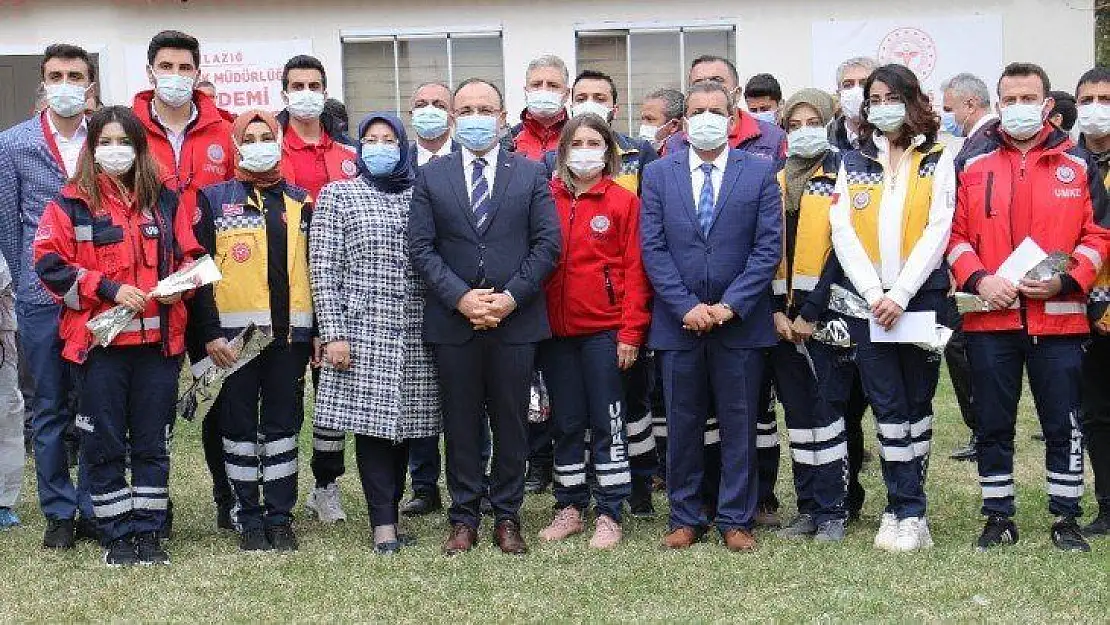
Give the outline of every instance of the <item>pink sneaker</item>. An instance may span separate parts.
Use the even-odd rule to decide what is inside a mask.
[[[596,521],[595,531],[589,543],[590,548],[607,550],[615,547],[621,542],[623,535],[622,529],[620,524],[608,516],[604,515],[599,515]]]
[[[539,535],[542,540],[547,541],[556,541],[565,539],[573,535],[583,532],[584,528],[581,512],[573,506],[567,506],[557,512],[551,524],[542,530]]]

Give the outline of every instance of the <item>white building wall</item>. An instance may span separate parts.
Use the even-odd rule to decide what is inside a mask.
[[[1042,64],[1058,86],[1071,91],[1080,74],[1094,63],[1093,13],[1090,0],[737,0],[710,2],[679,0],[562,0],[558,2],[510,2],[503,0],[393,0],[369,2],[350,0],[115,0],[108,2],[89,0],[24,1],[0,7],[0,54],[38,54],[46,44],[65,40],[101,52],[102,89],[105,102],[126,102],[123,50],[127,44],[144,44],[157,31],[174,27],[210,41],[311,39],[314,52],[331,72],[330,93],[342,99],[341,38],[344,33],[388,30],[438,32],[492,27],[501,29],[509,111],[520,110],[526,61],[544,52],[558,54],[574,69],[576,25],[602,28],[605,21],[620,24],[659,22],[674,27],[700,21],[737,25],[737,58],[741,76],[770,70],[781,80],[786,93],[811,84],[811,23],[816,20],[847,20],[991,14],[1003,16],[1004,59],[1033,61]]]

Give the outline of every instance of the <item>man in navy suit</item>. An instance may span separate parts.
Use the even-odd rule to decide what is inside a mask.
[[[428,286],[424,323],[424,339],[435,346],[443,408],[448,490],[453,501],[448,514],[452,529],[442,549],[448,556],[470,550],[477,540],[480,500],[483,492],[482,433],[487,412],[495,444],[489,490],[495,521],[495,541],[505,553],[521,554],[528,551],[520,530],[519,509],[522,504],[527,448],[526,423],[536,344],[550,335],[542,282],[555,267],[561,242],[560,228],[543,166],[506,151],[497,142],[506,117],[501,92],[487,81],[472,79],[459,84],[454,94],[452,118],[460,151],[435,160],[418,171],[410,213],[409,236],[413,262]]]
[[[764,350],[775,344],[770,305],[770,284],[781,255],[781,197],[773,160],[728,148],[728,131],[734,112],[730,96],[720,84],[709,82],[693,85],[687,94],[685,126],[690,145],[649,165],[644,173],[641,227],[644,264],[656,293],[648,345],[660,356],[668,425],[667,484],[671,515],[664,546],[680,550],[699,540],[709,525],[701,495],[705,417],[712,407],[718,415],[721,441],[721,481],[714,521],[730,551],[752,550],[755,546],[752,530],[757,502],[755,426],[764,371]]]

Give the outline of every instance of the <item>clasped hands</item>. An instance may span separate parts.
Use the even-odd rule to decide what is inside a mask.
[[[711,305],[700,302],[683,316],[683,329],[692,331],[700,335],[726,323],[734,318],[735,314],[732,309],[721,303]]]
[[[516,302],[511,296],[504,292],[498,293],[491,288],[482,288],[480,289],[472,289],[464,294],[457,304],[457,308],[470,322],[474,330],[487,330],[495,328],[516,308]]]
[[[1047,300],[1059,294],[1062,289],[1062,281],[1059,275],[1043,281],[1025,278],[1016,286],[1006,279],[996,275],[989,275],[982,278],[978,284],[978,295],[994,310],[1003,310],[1011,307],[1019,295],[1038,300]]]

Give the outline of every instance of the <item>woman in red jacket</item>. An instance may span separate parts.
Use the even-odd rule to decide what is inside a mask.
[[[105,548],[104,563],[111,566],[170,563],[158,537],[167,512],[169,459],[167,432],[173,420],[187,313],[179,295],[154,299],[148,295],[159,281],[202,252],[187,228],[174,228],[178,197],[164,187],[140,121],[130,109],[113,105],[94,113],[88,121],[88,138],[75,175],[56,199],[47,205],[34,241],[35,270],[46,288],[63,304],[60,331],[63,358],[76,365],[79,394],[77,426],[81,431],[96,522]],[[135,319],[106,347],[97,349],[86,322],[118,304],[136,311]]]
[[[642,265],[639,238],[639,199],[611,179],[620,169],[619,146],[606,121],[590,113],[571,119],[563,130],[558,148],[557,171],[550,185],[562,226],[563,243],[560,263],[545,285],[552,338],[540,345],[539,360],[551,401],[555,446],[554,493],[558,509],[553,522],[539,534],[544,541],[560,540],[584,531],[583,512],[590,501],[586,464],[590,460],[596,485],[594,493],[598,515],[590,547],[609,549],[621,542],[621,507],[632,489],[625,434],[625,395],[621,373],[636,362],[650,322],[650,287]],[[588,435],[591,446],[588,456],[584,445]]]

